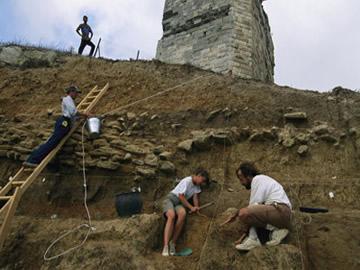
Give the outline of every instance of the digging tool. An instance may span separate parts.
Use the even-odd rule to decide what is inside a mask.
[[[243,233],[239,239],[234,242],[235,245],[241,244],[247,235],[247,233]]]
[[[199,207],[199,211],[203,209],[207,208],[213,205],[214,203],[215,202],[210,202],[208,203],[207,203]],[[189,212],[190,214],[192,213],[190,212]]]
[[[326,208],[321,208],[305,207],[301,207],[299,208],[301,212],[310,213],[327,213],[329,210]]]
[[[230,217],[224,222],[220,224],[220,228],[221,227],[227,224],[233,222],[231,221],[235,221],[234,220],[238,215],[238,213],[235,214]]]
[[[243,232],[243,233],[238,240],[235,241],[234,244],[235,245],[241,244],[248,234],[247,232]],[[231,222],[236,218],[238,214],[237,213],[233,215],[224,222],[221,225],[220,223],[220,227],[221,227]]]
[[[211,202],[207,203],[199,207],[199,210],[201,210],[209,207],[214,204],[214,202]]]

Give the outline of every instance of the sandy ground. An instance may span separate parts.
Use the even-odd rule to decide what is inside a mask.
[[[359,227],[360,194],[359,155],[355,139],[349,135],[349,128],[360,128],[360,94],[351,91],[341,90],[321,94],[316,92],[304,91],[222,76],[185,66],[166,65],[156,62],[113,62],[74,57],[64,57],[59,67],[30,69],[0,68],[0,112],[4,127],[17,127],[25,122],[34,128],[50,131],[54,119],[47,116],[47,109],[54,109],[59,113],[59,100],[66,86],[75,82],[85,93],[95,85],[103,86],[106,82],[110,82],[110,90],[97,107],[95,112],[101,114],[200,76],[205,77],[167,94],[129,108],[125,112],[156,114],[160,119],[145,122],[141,132],[135,133],[126,140],[143,145],[145,141],[157,145],[163,144],[167,150],[175,153],[172,160],[176,167],[176,175],[169,176],[159,173],[155,179],[136,179],[133,166],[127,165],[115,171],[88,169],[89,187],[92,197],[89,203],[92,215],[100,231],[93,235],[83,249],[50,263],[42,261],[42,255],[48,245],[60,232],[80,223],[86,217],[82,205],[82,180],[79,168],[49,166],[44,173],[45,182],[38,181],[26,194],[22,200],[9,238],[0,254],[0,269],[126,269],[359,269],[360,235]],[[255,160],[263,172],[276,178],[282,183],[287,191],[296,211],[294,222],[294,230],[284,244],[274,249],[264,247],[246,254],[241,254],[234,250],[232,243],[237,238],[237,226],[221,230],[218,226],[227,208],[246,206],[249,194],[241,186],[233,172],[242,160]],[[191,131],[209,128],[221,129],[235,127],[256,130],[286,127],[283,114],[292,111],[305,111],[309,121],[294,124],[296,132],[301,132],[326,121],[336,134],[346,133],[337,145],[321,141],[310,144],[310,154],[303,158],[297,154],[297,147],[284,148],[276,141],[238,142],[230,146],[214,145],[209,149],[185,154],[175,149],[180,141],[191,138]],[[211,188],[203,192],[202,202],[216,201],[216,205],[203,211],[204,216],[189,216],[179,247],[191,247],[195,253],[189,258],[164,258],[160,256],[162,223],[158,203],[174,184],[174,179],[189,175],[199,164],[210,171],[213,181]],[[126,191],[136,184],[143,186],[144,215],[134,218],[131,229],[126,220],[118,219],[114,206],[114,195]],[[21,163],[4,157],[0,161],[0,185],[4,184]],[[297,210],[302,205],[330,208],[328,214],[300,215]],[[229,118],[221,114],[208,122],[208,116],[210,112],[228,108],[232,113]],[[62,247],[69,246],[79,238],[74,237],[65,241]],[[117,115],[107,117],[108,123],[117,119]],[[111,132],[111,127],[104,127],[104,133]],[[181,124],[180,128],[173,129],[172,124]],[[335,198],[329,198],[329,192],[335,192]],[[58,215],[54,221],[50,217],[54,214]],[[67,157],[61,153],[59,159]]]

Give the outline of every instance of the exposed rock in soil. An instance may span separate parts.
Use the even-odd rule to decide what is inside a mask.
[[[0,55],[0,63],[27,68],[48,67],[54,65],[57,57],[56,53],[52,51],[24,50],[20,47],[16,46],[10,46],[1,48]]]
[[[317,135],[322,135],[328,133],[329,133],[329,126],[326,124],[322,124],[320,125],[319,125],[313,128],[313,133],[315,133]]]
[[[179,143],[178,145],[178,149],[183,150],[187,152],[191,152],[193,143],[193,140],[186,140],[184,141]]]
[[[293,113],[288,113],[284,115],[284,118],[287,120],[293,120],[302,121],[307,120],[307,114],[304,112],[291,112]]]
[[[175,173],[176,169],[175,165],[169,161],[162,161],[160,164],[160,169],[159,167],[160,171],[161,171],[165,173],[170,175]]]
[[[252,142],[259,142],[272,141],[276,139],[276,138],[273,133],[273,132],[266,130],[262,131],[256,132],[250,136],[249,140]]]
[[[300,156],[304,156],[308,154],[307,153],[309,152],[309,147],[306,145],[302,145],[298,148],[297,152]]]
[[[146,168],[138,167],[136,170],[137,173],[147,178],[151,178],[155,177],[156,173],[156,171],[155,170],[150,168]]]

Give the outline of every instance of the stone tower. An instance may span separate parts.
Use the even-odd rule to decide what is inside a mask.
[[[274,67],[274,48],[267,16],[262,6],[262,0],[166,0],[163,17],[163,36],[158,44],[156,58],[161,61],[168,63],[181,64],[189,64],[216,72],[223,73],[233,72],[231,74],[244,78],[265,81],[273,81]]]

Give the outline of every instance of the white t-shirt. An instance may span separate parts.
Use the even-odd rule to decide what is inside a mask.
[[[73,121],[77,113],[77,109],[75,104],[74,101],[71,96],[68,95],[62,99],[62,110],[63,116],[64,116],[71,119]]]
[[[257,204],[264,204],[269,205],[275,202],[279,203],[283,203],[287,205],[291,208],[292,207],[290,201],[287,196],[281,184],[280,185],[277,181],[270,177],[265,175],[258,175],[253,178],[251,185],[251,192],[249,205]]]
[[[177,196],[179,196],[179,194],[184,194],[184,195],[186,199],[190,199],[195,194],[197,194],[201,192],[201,188],[200,187],[193,184],[192,177],[190,176],[181,180],[179,183],[171,192]]]

